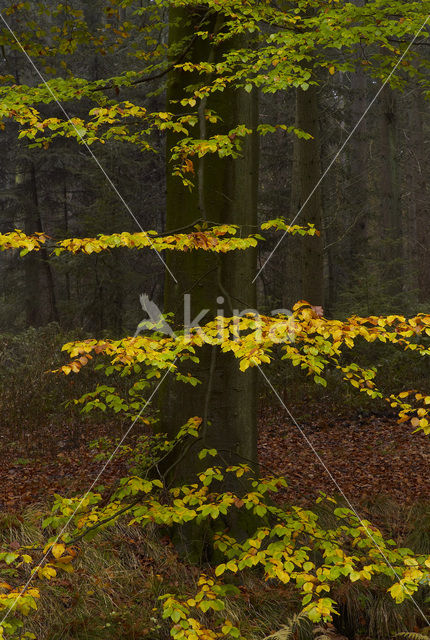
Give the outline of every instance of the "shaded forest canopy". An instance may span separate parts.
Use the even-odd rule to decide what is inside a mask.
[[[29,234],[40,230],[55,237],[91,236],[100,233],[154,229],[164,231],[166,198],[163,121],[154,126],[151,114],[166,112],[164,92],[166,73],[166,29],[152,28],[156,7],[141,13],[139,25],[132,25],[133,6],[103,12],[102,4],[75,6],[76,15],[67,16],[65,7],[39,15],[37,3],[19,3],[10,15],[11,24],[47,80],[73,73],[82,79],[69,83],[52,81],[53,92],[62,100],[77,94],[79,101],[63,103],[73,117],[85,120],[86,111],[102,111],[93,105],[105,101],[117,125],[102,133],[103,117],[92,136],[103,135],[110,143],[91,148],[115,186],[114,190],[88,152],[59,136],[47,149],[29,149],[25,138],[17,139],[16,126],[5,123],[1,180],[2,232],[24,228]],[[321,247],[317,247],[323,299],[309,302],[321,305],[332,315],[356,313],[367,315],[396,311],[411,314],[425,310],[429,288],[428,277],[428,123],[425,76],[428,53],[421,33],[389,83],[349,141],[300,216],[299,223],[316,220],[321,231]],[[311,187],[302,183],[303,193],[294,193],[291,187],[300,181],[291,179],[301,160],[310,179],[321,176],[381,86],[379,78],[389,66],[388,44],[393,61],[404,37],[388,37],[383,49],[375,36],[362,34],[340,61],[332,50],[321,64],[323,53],[315,48],[316,85],[297,94],[302,102],[295,104],[294,89],[260,94],[260,124],[295,126],[315,136],[310,143],[280,129],[261,138],[259,193],[259,222],[281,216],[291,220],[302,205]],[[1,325],[5,331],[57,321],[63,326],[80,326],[90,332],[108,330],[119,334],[132,330],[140,319],[141,310],[136,292],[150,294],[161,304],[163,273],[157,257],[147,252],[137,257],[127,252],[72,260],[58,260],[53,256],[38,256],[33,269],[3,253]],[[294,239],[281,243],[276,261],[270,261],[259,279],[259,308],[291,307],[297,300],[307,299],[306,288],[295,270],[286,264],[287,255],[302,250]],[[15,93],[18,106],[33,98],[24,85],[40,84],[40,78],[6,31],[2,65],[3,82],[18,83],[4,89],[4,96]],[[148,113],[144,134],[114,111],[129,101],[137,105],[137,119]],[[51,118],[65,120],[61,110],[41,84],[41,121]],[[38,23],[40,41],[32,43],[26,24]],[[284,76],[273,47],[268,65]],[[275,241],[258,246],[262,265]],[[158,153],[141,153],[142,144],[150,146]],[[70,53],[62,41],[70,30]],[[410,2],[414,25],[420,16]],[[87,42],[87,29],[95,29],[96,36]],[[26,267],[32,278],[26,294]],[[301,77],[289,79],[294,86],[304,81]],[[187,47],[178,43],[178,59]],[[132,138],[139,145],[120,142]],[[105,81],[116,73],[120,79]],[[302,157],[303,148],[308,150],[308,158]]]

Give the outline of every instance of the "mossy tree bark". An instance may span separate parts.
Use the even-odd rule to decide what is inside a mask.
[[[229,88],[212,96],[200,108],[200,138],[204,139],[215,133],[227,133],[241,123],[255,131],[244,140],[240,159],[222,158],[212,155],[195,162],[196,184],[193,190],[185,188],[180,179],[171,175],[171,164],[167,169],[167,204],[166,229],[184,228],[198,219],[214,222],[240,224],[243,233],[249,233],[257,222],[258,140],[255,130],[258,116],[258,99],[256,93]],[[172,376],[165,382],[161,391],[161,430],[171,435],[192,416],[203,417],[202,438],[175,467],[175,477],[186,480],[193,476],[199,465],[196,450],[200,448],[217,448],[225,462],[256,461],[255,371],[240,373],[237,362],[231,354],[224,354],[216,347],[208,346],[199,350],[199,365],[188,363],[182,367],[202,382],[196,387],[175,382]],[[254,250],[238,251],[225,255],[199,250],[191,252],[171,252],[167,257],[168,266],[178,282],[166,271],[165,290],[165,312],[175,312],[176,326],[184,325],[184,295],[189,294],[191,320],[208,309],[200,323],[205,323],[219,314],[227,316],[256,306],[255,287],[252,281],[256,271],[256,255]],[[205,26],[215,31],[223,27],[217,17],[203,13],[207,10],[197,6],[193,8],[170,8],[170,45],[183,41],[184,49],[193,37],[195,28],[204,19]],[[181,108],[175,101],[185,97],[185,87],[200,79],[175,69],[170,75],[167,93],[168,109],[179,113]],[[195,39],[187,54],[190,61],[220,60],[225,50]],[[221,124],[207,125],[203,116],[205,107],[214,111],[223,119]],[[167,158],[179,138],[171,132],[167,138]],[[228,46],[246,46],[245,42],[235,38]]]

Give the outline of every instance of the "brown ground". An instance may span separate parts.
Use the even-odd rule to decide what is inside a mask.
[[[277,474],[286,476],[289,486],[285,494],[288,500],[308,502],[322,491],[328,494],[344,494],[353,502],[377,496],[388,496],[402,503],[430,499],[430,439],[421,433],[414,433],[409,423],[397,424],[395,417],[379,416],[358,417],[347,419],[326,413],[323,407],[314,409],[314,415],[302,421],[300,409],[291,411],[320,458],[321,462],[295,424],[278,409],[269,410],[262,424],[260,443],[260,460]],[[336,486],[322,462],[334,478]]]
[[[296,503],[311,503],[319,491],[340,494],[339,487],[353,503],[377,496],[389,496],[402,503],[428,499],[430,495],[430,440],[420,433],[412,434],[413,428],[406,424],[397,425],[395,417],[370,415],[365,417],[357,416],[347,419],[326,407],[313,404],[311,408],[303,406],[293,407],[292,411],[307,437],[338,484],[337,487],[300,432],[282,408],[266,408],[260,419],[260,458],[263,471],[286,475],[289,485],[283,496]],[[59,439],[57,428],[37,439],[29,435],[12,438],[11,433],[0,436],[0,510],[17,510],[56,493],[67,494],[88,489],[104,463],[94,460],[94,454],[85,444],[98,436],[112,434],[112,428],[105,426],[92,427],[84,426],[82,432],[69,438]],[[97,484],[109,485],[126,473],[124,465],[117,461],[108,466]]]

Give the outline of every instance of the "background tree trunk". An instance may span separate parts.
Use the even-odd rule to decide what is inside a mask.
[[[430,209],[428,197],[428,187],[430,175],[425,145],[426,135],[424,125],[424,116],[427,105],[421,90],[413,91],[411,102],[407,106],[407,127],[405,134],[409,141],[409,147],[406,154],[405,172],[406,182],[406,218],[407,222],[406,237],[407,272],[407,287],[414,302],[424,303],[428,302],[430,295],[430,251],[429,247],[430,227]]]
[[[380,134],[381,156],[379,195],[382,231],[382,249],[384,258],[383,271],[384,280],[387,284],[386,292],[398,300],[402,295],[402,223],[399,176],[397,156],[398,142],[397,137],[398,129],[397,98],[392,89],[387,85],[382,92],[381,101],[381,123]]]
[[[367,248],[368,242],[368,219],[369,215],[368,202],[368,152],[366,119],[358,127],[349,143],[351,147],[349,156],[350,160],[349,183],[347,191],[349,203],[350,228],[348,235],[350,243],[349,264],[349,284],[351,288],[357,284],[357,276],[361,278],[365,277]],[[367,83],[363,68],[359,59],[356,69],[351,78],[351,91],[352,95],[351,112],[351,123],[353,128],[365,112],[367,105]]]
[[[26,322],[28,326],[38,326],[44,323],[59,320],[56,302],[54,280],[47,250],[43,248],[38,252],[33,252],[25,256],[24,266],[25,278],[25,308]],[[43,232],[43,228],[39,206],[35,167],[32,161],[24,160],[18,168],[15,182],[24,212],[24,232],[31,235],[37,232]]]
[[[318,87],[312,85],[305,91],[296,89],[296,126],[312,135],[312,139],[295,138],[294,147],[291,199],[291,218],[293,218],[302,207],[321,178],[321,160],[319,118]],[[291,307],[298,300],[303,299],[314,305],[324,305],[324,280],[323,241],[322,236],[291,238],[288,244],[287,263],[287,274],[283,299],[284,305]],[[321,189],[319,186],[303,209],[297,222],[299,224],[313,223],[320,232],[322,224],[322,202]]]

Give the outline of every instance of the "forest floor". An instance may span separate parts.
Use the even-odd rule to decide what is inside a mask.
[[[276,408],[266,410],[260,433],[259,452],[261,464],[267,465],[261,471],[272,469],[274,473],[285,476],[288,480],[288,487],[282,494],[290,503],[309,505],[321,491],[330,495],[344,495],[354,504],[367,502],[377,498],[389,498],[402,504],[425,501],[430,497],[430,441],[422,432],[416,433],[409,423],[398,424],[395,415],[353,415],[347,418],[343,415],[337,415],[326,407],[316,405],[306,409],[306,419],[302,421],[303,407],[290,408],[302,431],[287,417]]]
[[[306,438],[283,410],[277,407],[264,405],[260,413],[260,429],[259,452],[263,473],[268,472],[286,476],[289,486],[283,492],[281,497],[294,504],[310,505],[321,491],[331,495],[344,493],[355,505],[377,497],[387,497],[403,504],[429,499],[430,491],[430,442],[422,433],[414,433],[409,423],[397,424],[395,416],[352,413],[349,417],[326,404],[309,403],[289,407],[301,427]],[[85,424],[80,431],[62,439],[58,435],[58,426],[48,430],[36,439],[31,434],[13,435],[3,433],[0,439],[0,510],[18,511],[35,502],[44,500],[56,493],[67,495],[86,490],[105,464],[95,459],[96,452],[88,447],[89,443],[98,437],[112,435],[111,425],[91,425]],[[109,464],[96,484],[108,486],[127,473],[124,464],[117,459]],[[336,481],[336,486],[322,462]]]

